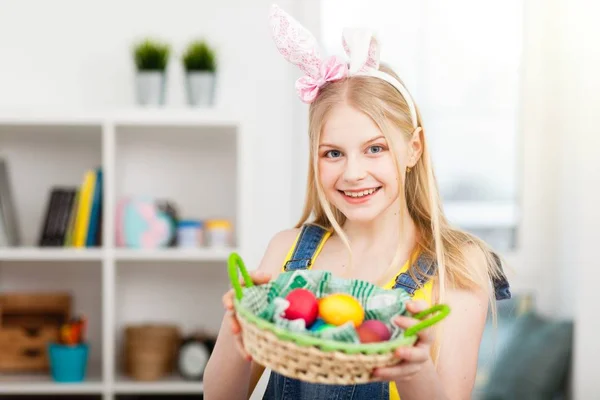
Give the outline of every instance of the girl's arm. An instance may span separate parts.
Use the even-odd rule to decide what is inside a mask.
[[[263,368],[246,359],[238,348],[237,321],[227,312],[223,319],[214,349],[205,369],[204,378],[204,395],[206,399],[212,400],[229,399],[227,400],[247,399],[252,392],[262,373]],[[263,274],[263,280],[265,277],[274,278],[279,273],[284,259],[297,234],[297,230],[293,229],[277,233],[270,242],[259,266],[251,275]],[[225,297],[224,303],[228,301],[228,296],[232,296],[231,290]]]
[[[436,369],[430,355],[431,345],[435,332],[431,329],[420,332],[418,341],[414,348],[398,349],[398,355],[405,360],[399,366],[378,370],[381,379],[394,380],[402,400],[427,399],[471,399],[476,376],[479,348],[485,325],[488,308],[488,288],[477,290],[464,290],[448,288],[445,303],[449,305],[451,312],[440,324],[441,332],[441,347]],[[474,268],[484,268],[485,262],[482,253],[477,250],[469,250],[467,262]],[[406,328],[419,322],[409,318],[401,317],[398,324]],[[410,311],[417,312],[427,308],[426,304],[418,304],[412,303],[411,307],[418,307]]]
[[[396,380],[397,387],[402,400],[423,399],[471,399],[477,368],[478,352],[485,323],[488,297],[485,292],[474,292],[459,290],[447,290],[447,302],[452,311],[443,323],[442,340],[437,369],[428,356],[419,372],[406,380]]]

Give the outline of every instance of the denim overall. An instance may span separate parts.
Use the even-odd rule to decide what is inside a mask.
[[[272,371],[269,380],[268,384],[262,400],[314,400],[318,399],[335,400],[357,400],[361,399],[376,400],[389,400],[389,382],[379,382],[351,385],[336,385],[307,383],[293,378],[289,378]],[[289,261],[283,266],[286,271],[306,269],[311,265],[312,259],[326,231],[317,225],[306,224],[302,228],[295,248]],[[420,270],[423,274],[416,274],[416,282],[407,272],[399,274],[396,278],[393,288],[404,288],[411,296],[426,283],[427,276],[435,271],[436,265],[421,255],[411,267]],[[507,299],[511,297],[510,288],[505,277],[494,281],[495,296],[497,300]]]

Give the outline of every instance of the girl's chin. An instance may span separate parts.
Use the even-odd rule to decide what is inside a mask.
[[[342,203],[343,204],[334,204],[335,207],[345,216],[348,221],[364,223],[372,221],[384,212],[386,208],[381,204],[370,204],[367,206],[354,206]]]

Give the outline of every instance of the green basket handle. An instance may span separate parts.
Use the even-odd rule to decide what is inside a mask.
[[[231,283],[235,291],[236,297],[239,301],[243,297],[242,288],[238,276],[238,267],[245,282],[246,287],[250,287],[255,286],[247,270],[241,257],[236,253],[234,252],[229,255],[228,261],[228,272]]]
[[[439,304],[434,306],[423,311],[413,315],[413,318],[420,320],[429,315],[438,312],[437,314],[432,317],[425,319],[421,322],[413,326],[406,329],[404,336],[411,336],[415,335],[420,331],[429,327],[435,324],[443,319],[450,313],[450,307],[444,304]]]

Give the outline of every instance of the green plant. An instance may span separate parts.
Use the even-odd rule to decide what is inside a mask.
[[[186,71],[203,71],[216,72],[216,57],[215,50],[210,47],[204,40],[196,40],[189,44],[182,58]]]
[[[157,40],[148,38],[134,45],[133,49],[135,64],[139,71],[164,71],[167,65],[171,50],[169,45]]]

